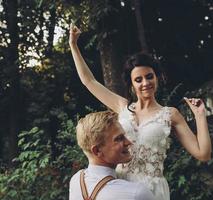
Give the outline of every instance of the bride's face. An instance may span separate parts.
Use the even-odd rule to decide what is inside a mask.
[[[136,94],[138,98],[138,99],[145,98],[149,98],[154,96],[157,89],[157,79],[156,75],[154,71],[151,67],[141,66],[136,66],[131,72],[131,77],[132,85]]]

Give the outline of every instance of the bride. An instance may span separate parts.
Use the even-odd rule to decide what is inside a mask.
[[[131,181],[140,181],[146,184],[157,198],[159,200],[169,200],[170,196],[168,184],[163,175],[163,164],[166,157],[166,151],[169,147],[169,138],[171,127],[175,130],[175,134],[185,149],[193,156],[199,160],[204,161],[208,161],[211,156],[211,143],[207,123],[205,106],[201,99],[193,98],[184,98],[190,108],[194,114],[197,127],[197,134],[193,133],[180,113],[175,107],[163,107],[155,100],[155,93],[157,89],[159,73],[158,67],[154,59],[148,55],[142,54],[137,54],[133,56],[126,62],[125,71],[125,79],[129,96],[127,99],[116,94],[106,88],[96,80],[83,58],[77,45],[77,41],[81,32],[76,26],[71,25],[70,30],[70,37],[69,42],[72,54],[78,74],[82,82],[92,94],[108,107],[119,114],[119,121],[123,127],[128,137],[133,143],[131,150],[133,157],[132,161],[127,164],[117,166],[117,175]],[[137,98],[136,102],[131,101],[132,92]]]

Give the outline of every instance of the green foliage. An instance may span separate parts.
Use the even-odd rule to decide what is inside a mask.
[[[212,179],[210,173],[205,176],[206,172],[210,172],[213,167],[212,162],[204,163],[198,161],[188,154],[180,145],[174,137],[173,142],[171,146],[171,151],[169,154],[165,164],[165,169],[166,177],[169,183],[171,195],[171,199],[180,200],[178,199],[189,200],[211,200],[213,195],[213,191],[210,185],[208,185],[208,179]]]
[[[0,175],[0,198],[3,200],[10,200],[15,198],[17,200],[49,200],[53,199],[64,200],[68,198],[69,184],[70,176],[84,166],[87,162],[82,152],[76,143],[75,134],[75,126],[65,113],[56,110],[57,117],[60,122],[60,127],[56,139],[56,144],[51,144],[51,140],[47,138],[43,131],[37,127],[32,128],[30,131],[25,131],[19,134],[19,141],[20,155],[13,161],[17,163],[17,168],[5,170]],[[53,153],[53,147],[55,147],[56,157]]]

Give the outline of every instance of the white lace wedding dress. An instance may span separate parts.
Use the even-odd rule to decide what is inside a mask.
[[[131,152],[133,156],[133,160],[126,164],[120,164],[116,169],[119,178],[123,178],[130,181],[138,182],[143,182],[153,193],[156,197],[157,200],[170,200],[170,194],[168,184],[166,180],[163,175],[164,163],[166,156],[166,151],[169,147],[170,141],[169,137],[171,127],[171,123],[170,116],[171,116],[169,107],[162,107],[159,111],[148,120],[138,125],[135,120],[134,113],[130,112],[126,107],[119,115],[119,121],[122,125],[126,133],[127,138],[131,140],[133,144],[131,148]]]

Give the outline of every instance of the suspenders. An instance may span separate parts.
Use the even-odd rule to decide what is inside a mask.
[[[111,176],[107,176],[103,178],[103,179],[99,181],[92,192],[90,196],[88,196],[88,192],[85,184],[84,175],[84,170],[82,170],[80,174],[80,183],[82,194],[84,200],[95,200],[96,197],[99,191],[103,188],[106,183],[114,179],[115,179],[115,178]]]

